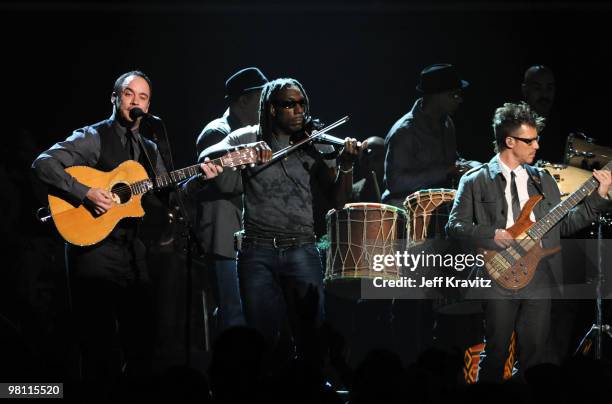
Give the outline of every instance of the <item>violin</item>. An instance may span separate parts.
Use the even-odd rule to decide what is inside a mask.
[[[348,121],[348,116],[335,123],[331,125],[323,131],[324,123],[318,119],[314,118],[311,116],[307,116],[305,121],[304,128],[304,136],[310,136],[313,143],[324,144],[328,144],[338,146],[344,146],[344,140],[340,138],[323,133],[321,132],[326,132],[333,128],[332,126],[346,118]],[[361,147],[361,142],[358,142],[356,146]],[[313,135],[317,135],[314,138]]]
[[[273,154],[271,159],[264,166],[271,164],[283,158],[287,155],[303,145],[315,143],[325,143],[343,146],[344,142],[342,139],[328,135],[325,133],[345,123],[350,119],[346,116],[326,127],[322,127],[321,129],[314,129],[315,125],[323,125],[317,120],[311,119],[309,124],[305,126],[304,135],[296,142],[274,153]],[[308,126],[312,128],[310,134],[307,130]],[[361,146],[359,142],[357,146]]]

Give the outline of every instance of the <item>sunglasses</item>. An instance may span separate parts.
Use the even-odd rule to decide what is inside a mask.
[[[539,143],[540,137],[541,136],[538,136],[534,138],[524,138],[512,136],[508,136],[514,139],[518,140],[528,145],[530,145],[535,141]]]
[[[304,99],[300,100],[292,100],[278,101],[274,101],[275,105],[284,109],[294,109],[296,105],[300,105],[300,107],[305,108],[306,103]]]

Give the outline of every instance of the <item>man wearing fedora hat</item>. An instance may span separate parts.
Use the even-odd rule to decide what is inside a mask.
[[[242,203],[241,198],[242,187],[239,177],[235,193],[222,193],[212,187],[202,193],[199,200],[196,226],[201,246],[205,254],[207,267],[213,269],[212,274],[216,279],[216,288],[215,293],[218,306],[217,327],[219,331],[231,326],[240,325],[244,323],[238,286],[234,246],[234,233],[240,230],[241,226]],[[259,120],[258,113],[259,100],[262,88],[268,81],[265,75],[256,67],[248,67],[237,72],[227,79],[225,84],[226,92],[225,99],[228,106],[223,116],[208,123],[198,137],[196,145],[198,155],[205,149],[223,140],[230,132],[245,126],[257,124]]]
[[[423,95],[414,104],[412,110],[399,119],[391,128],[385,139],[384,184],[386,188],[382,196],[382,202],[402,208],[407,196],[418,190],[436,188],[450,188],[453,180],[458,174],[457,162],[458,158],[454,124],[451,116],[458,108],[462,102],[462,92],[469,84],[461,79],[454,66],[447,64],[434,64],[422,70],[416,90]],[[401,355],[408,361],[414,361],[418,354],[430,347],[433,341],[432,329],[433,319],[432,307],[428,301],[416,301],[401,300],[393,302],[393,316],[388,320],[393,322],[392,329],[398,339],[404,341],[411,340],[412,344],[403,344]]]
[[[454,66],[447,64],[435,64],[425,68],[421,73],[419,82],[416,88],[424,96],[416,101],[411,111],[397,121],[386,136],[385,143],[385,174],[384,181],[386,189],[382,196],[382,202],[401,207],[406,197],[412,193],[421,189],[445,187],[449,187],[453,176],[457,173],[457,150],[454,124],[451,116],[458,108],[463,101],[462,92],[468,85],[467,81],[461,80]]]

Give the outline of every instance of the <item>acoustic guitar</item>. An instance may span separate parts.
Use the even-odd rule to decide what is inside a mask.
[[[74,177],[77,181],[91,188],[102,188],[110,191],[113,198],[113,206],[103,214],[99,215],[95,213],[91,207],[79,201],[75,201],[66,195],[56,193],[47,195],[51,216],[56,227],[61,236],[69,243],[79,246],[91,246],[105,239],[112,231],[121,219],[141,217],[145,214],[141,204],[141,197],[150,190],[168,187],[200,173],[201,169],[199,164],[174,171],[151,179],[142,165],[135,161],[129,160],[124,162],[111,171],[105,172],[86,166],[75,166],[64,169],[67,173]],[[214,164],[232,168],[244,167],[257,163],[258,155],[255,148],[249,147],[230,152],[219,158],[212,160]]]
[[[543,199],[541,195],[532,196],[525,204],[515,224],[506,230],[514,239],[512,245],[502,250],[492,250],[482,249],[486,270],[492,279],[501,287],[510,290],[519,290],[527,286],[532,279],[539,263],[543,258],[559,252],[562,247],[543,248],[541,242],[544,235],[551,229],[574,207],[598,187],[599,183],[592,175],[588,180],[581,185],[578,189],[558,204],[547,214],[536,222],[531,222],[530,215],[534,207]],[[612,169],[612,160],[603,169],[608,170]]]

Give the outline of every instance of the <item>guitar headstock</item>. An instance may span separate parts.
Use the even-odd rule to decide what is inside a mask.
[[[257,150],[253,147],[246,147],[228,153],[220,158],[223,167],[237,167],[246,166],[257,163],[258,159],[258,155]]]

